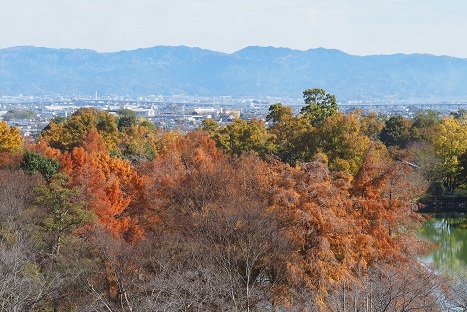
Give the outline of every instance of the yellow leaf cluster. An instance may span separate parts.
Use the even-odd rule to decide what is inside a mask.
[[[7,152],[20,151],[23,146],[23,139],[20,132],[19,128],[15,127],[10,128],[8,124],[2,121],[0,124],[0,152]]]

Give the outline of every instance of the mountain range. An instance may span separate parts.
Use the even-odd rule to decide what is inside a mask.
[[[299,97],[306,88],[323,88],[329,93],[336,95],[338,99],[355,100],[384,99],[406,100],[411,99],[429,99],[467,101],[467,59],[425,54],[407,54],[355,56],[337,50],[320,48],[303,51],[286,48],[264,47],[248,47],[231,54],[197,48],[164,46],[108,53],[79,49],[55,49],[24,46],[0,49],[0,95],[26,94],[31,95],[60,94],[64,95],[83,94],[93,95],[97,90],[102,95],[139,95],[160,94],[165,95],[184,94],[213,96],[217,95]]]

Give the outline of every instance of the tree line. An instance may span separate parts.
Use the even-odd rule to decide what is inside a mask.
[[[248,121],[239,119],[228,125],[220,127],[215,121],[208,119],[204,121],[202,129],[208,132],[216,142],[218,148],[229,154],[238,155],[247,152],[251,152],[261,157],[273,156],[293,166],[300,163],[321,159],[331,170],[354,174],[359,170],[370,147],[378,144],[389,152],[392,158],[410,162],[417,165],[418,169],[430,184],[430,195],[440,196],[445,195],[453,195],[466,196],[467,182],[467,111],[461,110],[448,116],[441,116],[439,112],[431,110],[419,110],[410,120],[398,115],[388,117],[379,115],[373,112],[365,115],[358,109],[346,114],[339,112],[335,97],[320,89],[304,90],[304,106],[298,116],[293,116],[292,108],[279,103],[270,106],[266,121],[273,125],[267,126],[262,120],[254,119]]]
[[[416,257],[429,251],[432,246],[418,238],[416,232],[425,218],[417,212],[417,199],[441,182],[446,193],[465,189],[465,115],[440,117],[435,112],[421,112],[411,121],[393,117],[386,120],[375,114],[364,115],[357,111],[347,114],[339,113],[335,97],[318,88],[304,91],[305,104],[299,116],[293,116],[290,108],[279,103],[271,106],[267,117],[270,127],[260,120],[237,120],[222,127],[208,118],[198,130],[186,134],[163,131],[129,111],[120,111],[118,116],[84,107],[66,119],[53,119],[35,142],[24,142],[18,130],[0,121],[0,253],[0,305],[4,311],[271,311],[279,309],[287,311],[441,311],[447,304],[466,309],[466,294],[462,281],[450,282],[436,275],[432,269],[418,262]]]

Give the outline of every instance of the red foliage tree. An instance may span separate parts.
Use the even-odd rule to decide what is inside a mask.
[[[128,241],[135,241],[144,233],[138,223],[137,218],[130,216],[127,210],[132,200],[132,198],[136,196],[139,177],[128,161],[111,157],[102,138],[95,129],[91,129],[83,142],[80,146],[76,147],[70,152],[65,152],[61,160],[63,171],[70,176],[70,182],[71,186],[76,186],[80,188],[83,195],[83,199],[89,209],[95,212],[98,217],[101,224],[116,236],[122,236]]]

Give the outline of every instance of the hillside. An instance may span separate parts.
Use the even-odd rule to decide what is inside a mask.
[[[0,120],[0,304],[2,311],[262,311],[449,311],[464,311],[467,293],[464,261],[467,247],[461,244],[463,236],[446,238],[447,229],[460,229],[463,223],[442,223],[440,232],[420,230],[425,217],[414,210],[421,207],[414,202],[429,188],[428,176],[438,195],[451,194],[454,186],[442,183],[461,175],[467,161],[467,134],[465,120],[422,113],[409,120],[393,116],[384,123],[376,115],[346,114],[336,111],[323,120],[316,119],[318,110],[310,110],[302,116],[293,116],[291,108],[276,103],[271,113],[276,122],[268,128],[263,121],[238,119],[224,126],[208,118],[200,130],[185,133],[162,130],[123,111],[117,115],[92,108],[81,108],[62,122],[56,118],[42,133],[40,142],[24,144],[19,129]],[[453,282],[439,276],[439,270],[420,260],[433,246],[421,238],[430,232],[442,244],[449,245],[449,259],[438,252],[432,258],[451,272],[460,272]],[[462,190],[461,177],[456,188]]]
[[[64,94],[92,94],[96,91],[103,95],[114,94],[130,94],[134,95],[151,94],[244,95],[259,96],[263,95],[300,97],[302,91],[308,88],[319,87],[330,91],[340,99],[410,99],[467,100],[467,59],[423,54],[405,54],[362,56],[350,55],[340,51],[320,48],[302,51],[285,48],[261,47],[248,47],[231,54],[222,53],[198,48],[157,46],[156,47],[111,53],[99,53],[91,50],[73,49],[56,49],[29,47],[19,47],[0,49],[0,94],[12,95],[21,93],[35,95],[55,93]]]

